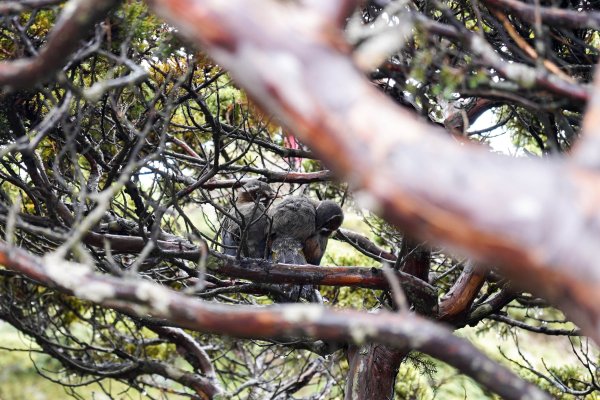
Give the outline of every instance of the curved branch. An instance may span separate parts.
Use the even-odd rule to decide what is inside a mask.
[[[319,155],[339,175],[368,193],[368,202],[380,215],[421,239],[441,244],[470,255],[482,263],[496,265],[519,286],[543,296],[563,309],[585,332],[600,343],[600,271],[598,267],[597,244],[600,240],[600,213],[595,205],[600,204],[600,178],[596,173],[559,160],[514,159],[490,153],[481,148],[457,144],[440,130],[425,124],[377,91],[351,62],[348,48],[335,24],[308,8],[272,2],[268,6],[245,0],[220,1],[152,0],[150,4],[157,13],[176,25],[182,34],[201,45],[237,79],[261,106],[273,113]],[[527,81],[529,70],[514,69],[510,70]],[[493,59],[498,55],[486,54]]]
[[[477,268],[468,262],[463,271],[452,287],[444,297],[440,300],[440,319],[449,322],[456,322],[456,319],[467,315],[476,297],[484,283],[487,273],[481,268]]]
[[[550,399],[548,395],[535,386],[523,381],[510,371],[491,360],[468,342],[453,335],[451,331],[416,315],[407,313],[396,314],[385,312],[370,314],[364,312],[335,310],[316,305],[291,305],[260,308],[249,306],[230,306],[200,301],[180,294],[144,280],[121,278],[97,274],[87,267],[50,255],[41,259],[4,243],[0,243],[0,264],[20,273],[42,284],[79,298],[140,316],[152,316],[166,319],[182,327],[209,333],[216,333],[245,338],[300,336],[314,337],[326,340],[349,341],[360,344],[370,340],[393,346],[408,346],[443,360],[476,380],[489,389],[508,399],[534,398],[539,399]]]
[[[397,260],[397,256],[384,249],[379,247],[365,236],[355,232],[345,229],[338,229],[334,235],[334,239],[340,240],[348,243],[364,255],[381,261],[385,260],[394,262]]]
[[[214,385],[218,388],[219,384],[216,378],[215,371],[209,356],[194,338],[181,329],[162,326],[151,326],[150,329],[157,333],[160,336],[176,344],[178,350],[190,363],[194,368],[198,370],[206,377],[214,381]],[[220,389],[216,391],[221,391]]]

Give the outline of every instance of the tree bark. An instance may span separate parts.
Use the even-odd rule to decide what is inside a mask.
[[[398,349],[376,343],[370,343],[359,347],[357,346],[350,346],[347,353],[349,364],[349,371],[347,376],[346,387],[345,400],[388,399],[394,399],[394,390],[396,378],[400,365],[405,356],[410,352],[410,349]]]
[[[411,351],[410,347],[404,346],[396,347],[375,343],[368,343],[361,346],[351,345],[347,353],[349,368],[346,383],[345,400],[392,399],[397,375],[401,362]],[[398,260],[403,272],[427,282],[430,263],[430,251],[425,245],[405,236]],[[407,295],[408,301],[419,312],[426,314],[432,314],[431,309],[427,310],[420,307],[420,299]],[[407,313],[409,310],[400,310]]]

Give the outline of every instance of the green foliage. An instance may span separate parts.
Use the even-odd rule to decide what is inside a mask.
[[[553,379],[558,380],[565,384],[576,393],[577,392],[585,393],[588,388],[584,383],[590,379],[588,374],[579,367],[575,367],[570,365],[564,365],[566,366],[550,367],[546,373],[552,374]],[[564,400],[572,400],[582,398],[589,400],[595,400],[600,399],[600,396],[596,393],[592,393],[586,396],[571,394],[566,394],[555,385],[551,383],[547,380],[529,371],[521,371],[521,376],[550,393],[554,398]]]
[[[481,69],[477,69],[474,73],[468,75],[467,78],[466,83],[468,88],[471,89],[475,89],[489,82],[489,76],[486,72]]]
[[[37,353],[38,347],[26,337],[22,335],[8,324],[1,322],[0,327],[3,350],[0,350],[0,363],[2,367],[0,371],[0,400],[52,400],[65,398],[71,391],[85,399],[102,398],[104,392],[98,384],[94,383],[70,389],[42,377],[38,371],[52,371],[61,369],[59,362],[44,353]],[[110,381],[105,383],[105,387],[110,388],[114,394],[120,393],[121,398],[141,399],[142,396],[126,385],[117,381]],[[3,349],[22,349],[25,351],[8,351]]]
[[[420,374],[419,370],[415,366],[405,362],[406,363],[402,363],[397,377],[394,391],[396,399],[431,399],[433,396],[433,392],[429,385],[426,377]]]

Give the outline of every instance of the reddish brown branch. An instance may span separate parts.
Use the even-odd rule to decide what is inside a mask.
[[[360,347],[354,346],[349,347],[347,354],[349,365],[349,369],[346,382],[346,400],[391,399],[394,398],[394,386],[400,365],[405,356],[410,352],[410,349],[400,349],[375,343],[370,343]]]
[[[448,322],[453,322],[460,317],[465,317],[479,292],[485,281],[486,273],[482,268],[477,268],[468,262],[463,271],[452,287],[440,302],[439,308],[439,319]]]
[[[384,290],[389,289],[389,285],[382,273],[381,269],[364,267],[340,266],[328,267],[309,265],[273,264],[265,260],[251,259],[243,259],[239,260],[217,253],[208,257],[207,266],[211,272],[224,275],[231,278],[238,278],[260,283],[286,283],[309,284],[336,286],[351,286]],[[140,253],[148,243],[143,237],[120,234],[89,232],[82,238],[85,244],[103,249],[107,244],[114,254],[120,254],[124,253],[135,254]],[[171,236],[168,240],[156,240],[153,255],[162,257],[166,259],[182,259],[196,262],[202,254],[202,248],[175,236]],[[426,310],[431,311],[437,309],[437,292],[434,287],[406,273],[397,272],[397,278],[409,295],[416,298]],[[72,218],[67,210],[63,210],[67,217]],[[42,219],[41,223],[48,222]]]
[[[394,393],[395,381],[402,360],[410,353],[411,349],[407,347],[402,348],[383,345],[375,343],[370,343],[361,347],[351,346],[348,351],[349,369],[346,384],[346,399],[360,400],[392,398]],[[426,282],[430,264],[430,250],[423,244],[414,241],[406,236],[403,241],[397,265],[404,273],[418,278]],[[433,314],[431,309],[423,309],[415,296],[409,296],[409,301],[414,304],[417,312],[424,314]]]
[[[553,162],[503,157],[472,146],[458,145],[439,130],[421,122],[377,91],[352,64],[341,35],[332,23],[310,9],[270,2],[268,7],[257,7],[255,3],[239,0],[228,1],[155,0],[149,2],[156,11],[178,27],[181,33],[200,44],[244,86],[254,99],[292,130],[340,175],[370,195],[370,205],[384,217],[422,240],[434,241],[470,255],[480,262],[496,265],[518,285],[545,297],[563,309],[589,335],[600,343],[600,275],[596,248],[600,238],[600,213],[595,205],[600,203],[600,178],[597,174],[557,160]],[[503,63],[508,73],[532,83],[529,69]],[[498,56],[479,48],[494,63]],[[483,39],[473,37],[471,45],[478,47]],[[568,83],[548,81],[550,85]]]
[[[343,266],[329,267],[309,265],[272,264],[265,260],[244,259],[237,261],[232,257],[224,257],[222,258],[210,257],[207,266],[210,271],[234,278],[240,278],[262,283],[290,283],[335,286],[349,286],[385,290],[389,290],[389,283],[380,269],[374,268]],[[397,271],[396,276],[410,299],[414,301],[423,312],[431,313],[437,311],[437,292],[435,288],[427,283],[411,275]]]
[[[598,30],[600,27],[600,13],[595,11],[577,11],[551,7],[537,7],[542,21],[546,24],[554,26],[562,26],[576,28],[582,28],[586,27]],[[513,16],[514,15],[530,23],[535,23],[536,5],[517,0],[484,0],[485,4],[505,10],[509,10]]]
[[[399,256],[400,270],[425,282],[428,282],[428,277],[429,273],[431,252],[427,245],[414,240],[408,236],[404,236]]]
[[[304,336],[328,340],[357,342],[374,341],[392,346],[409,347],[428,354],[447,362],[462,372],[472,377],[489,389],[508,399],[534,398],[549,399],[548,395],[536,387],[522,380],[510,371],[491,360],[468,342],[453,335],[449,330],[418,316],[406,313],[398,314],[387,313],[371,314],[362,312],[333,310],[316,305],[292,305],[261,308],[250,306],[229,306],[201,301],[185,296],[144,280],[121,278],[98,274],[87,268],[49,255],[41,259],[16,248],[11,248],[4,243],[0,243],[0,264],[20,273],[44,285],[85,300],[140,316],[150,316],[167,319],[181,327],[208,333],[222,334],[246,338],[271,338],[295,336]]]

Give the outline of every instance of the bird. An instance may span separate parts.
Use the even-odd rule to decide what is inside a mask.
[[[270,257],[273,262],[291,264],[306,264],[305,245],[308,239],[315,236],[317,231],[317,203],[305,196],[288,196],[268,212],[272,220],[268,238],[268,244]],[[322,303],[322,297],[316,288],[311,285],[298,285],[289,284],[275,286],[282,294],[274,296],[277,302],[296,302],[303,298],[311,302]],[[325,215],[320,215],[322,220],[326,219]]]
[[[267,207],[271,201],[277,197],[276,193],[268,184],[257,179],[250,179],[237,190],[237,200],[234,207],[230,209],[221,224],[221,235],[223,251],[225,255],[237,256],[238,252],[245,257],[254,258],[264,258],[266,253],[266,237],[269,225],[269,218],[267,214]]]
[[[310,236],[314,234],[316,227],[316,208],[313,202],[309,198],[302,196],[288,196],[270,210],[269,215],[272,220],[268,236],[270,245],[271,257],[276,262],[291,264],[306,264],[306,259],[303,253],[303,247],[304,243]]]
[[[344,214],[342,209],[336,202],[329,200],[324,200],[316,204],[316,209],[315,222],[316,228],[314,233],[306,239],[303,247],[303,251],[307,262],[313,265],[320,265],[323,256],[327,246],[328,240],[331,236],[341,225],[344,219]]]

